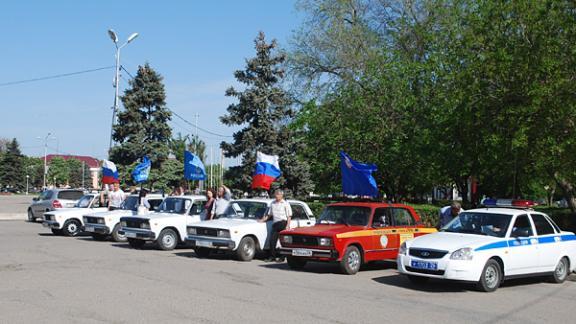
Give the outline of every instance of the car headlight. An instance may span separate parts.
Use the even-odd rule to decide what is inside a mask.
[[[151,228],[149,223],[147,222],[143,222],[142,224],[141,222],[140,228],[143,229],[149,229]]]
[[[403,255],[407,255],[407,247],[406,242],[403,242],[400,247],[398,253],[398,254]]]
[[[120,222],[121,226],[122,227],[127,227],[127,222],[126,221],[122,221]]]
[[[472,260],[473,256],[473,249],[469,248],[462,248],[455,251],[451,254],[450,259],[455,260]]]
[[[194,227],[188,227],[187,231],[189,235],[196,235],[197,233],[197,229]]]
[[[98,218],[97,221],[98,224],[104,224],[105,223],[104,218]]]
[[[218,230],[217,232],[217,236],[219,237],[230,238],[230,234],[229,230]]]
[[[281,241],[282,243],[291,244],[292,244],[293,240],[292,241],[292,236],[288,235],[284,235],[283,237],[282,235]]]
[[[320,238],[319,241],[319,245],[322,246],[331,246],[332,244],[332,240],[329,238]]]

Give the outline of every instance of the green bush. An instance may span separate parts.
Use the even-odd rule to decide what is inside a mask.
[[[318,201],[313,201],[311,202],[307,202],[308,205],[312,211],[314,216],[318,219],[323,209],[327,204],[326,202]]]
[[[544,213],[550,216],[554,221],[562,230],[574,232],[576,231],[576,214],[572,213],[569,208],[562,208],[542,206],[543,207],[536,207],[536,210]]]
[[[413,207],[420,217],[422,223],[428,227],[436,227],[439,222],[439,215],[440,207],[432,205],[428,205],[408,204]]]

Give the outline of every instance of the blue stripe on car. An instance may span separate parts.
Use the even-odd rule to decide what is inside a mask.
[[[532,245],[532,239],[514,239],[510,240],[505,240],[497,242],[490,243],[482,246],[475,249],[475,251],[480,251],[494,249],[512,247],[524,246],[528,245]],[[538,243],[543,244],[554,243],[560,241],[572,241],[576,240],[576,235],[570,234],[569,235],[551,236],[538,238]],[[559,238],[560,240],[556,239]]]

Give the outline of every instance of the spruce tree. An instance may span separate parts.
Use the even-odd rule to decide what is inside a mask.
[[[171,129],[167,122],[171,119],[171,113],[166,106],[166,96],[163,81],[163,77],[152,69],[148,64],[139,67],[137,74],[130,82],[130,88],[125,90],[124,95],[121,99],[125,109],[118,114],[118,121],[114,126],[113,139],[119,144],[111,149],[111,160],[121,165],[127,166],[137,161],[146,154],[151,160],[154,168],[159,167],[167,158],[170,151],[170,143],[172,138]]]
[[[11,142],[7,143],[5,151],[0,162],[0,186],[21,189],[25,186],[25,173],[23,167],[23,157],[21,153],[19,145],[15,137]]]
[[[306,164],[294,157],[295,152],[290,150],[296,148],[289,130],[286,126],[287,121],[294,116],[290,98],[281,86],[285,73],[282,65],[285,61],[285,55],[276,51],[277,45],[275,39],[270,43],[266,42],[264,33],[260,32],[255,40],[256,57],[247,60],[245,69],[236,71],[234,75],[237,80],[245,85],[245,90],[239,91],[231,87],[226,92],[226,96],[237,98],[238,102],[231,104],[227,109],[227,114],[221,117],[221,121],[227,126],[246,126],[234,134],[234,143],[221,142],[221,147],[225,152],[225,156],[231,158],[242,157],[241,165],[230,168],[226,176],[233,181],[232,186],[244,190],[250,190],[251,178],[255,166],[257,150],[266,154],[279,155],[280,159],[280,165],[283,175],[278,181],[279,185],[290,188],[297,194],[303,194],[310,190],[309,171]]]

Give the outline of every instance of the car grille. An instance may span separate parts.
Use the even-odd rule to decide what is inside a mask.
[[[208,228],[196,227],[197,235],[204,236],[208,236],[217,237],[217,235],[218,229]]]
[[[98,224],[98,217],[86,217],[86,223],[94,224]]]
[[[149,222],[146,220],[134,218],[125,218],[121,220],[125,222],[126,222],[126,227],[129,228],[141,228],[141,224]]]
[[[435,275],[444,275],[445,271],[443,270],[437,270],[419,269],[415,268],[406,266],[406,270],[410,272],[426,274]]]
[[[317,237],[309,236],[295,235],[293,236],[292,237],[292,244],[295,245],[314,246],[318,246],[318,239]]]
[[[53,217],[55,216],[51,215],[45,215],[44,214],[45,220],[49,221],[54,220]]]
[[[409,255],[424,259],[439,259],[444,257],[448,252],[449,251],[443,251],[426,249],[410,248],[409,251]]]

